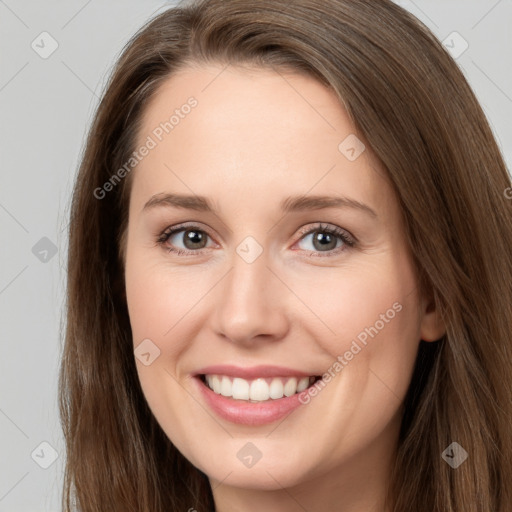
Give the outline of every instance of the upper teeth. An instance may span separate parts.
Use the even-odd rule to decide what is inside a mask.
[[[304,377],[299,379],[295,377],[285,378],[275,378],[271,379],[259,378],[249,381],[238,377],[234,378],[226,376],[212,375],[205,375],[206,381],[209,387],[216,393],[224,396],[242,400],[263,401],[270,399],[279,399],[285,396],[290,396],[307,388],[314,382],[315,377]]]

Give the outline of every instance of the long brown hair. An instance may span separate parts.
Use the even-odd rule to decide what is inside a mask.
[[[275,69],[290,69],[310,75],[335,91],[354,124],[387,170],[402,208],[408,240],[420,278],[419,286],[432,297],[446,324],[446,334],[429,353],[422,341],[409,391],[388,498],[394,512],[510,512],[512,508],[512,202],[503,192],[512,185],[504,161],[482,110],[459,68],[430,31],[414,17],[388,0],[205,0],[165,11],[143,27],[127,45],[115,67],[92,124],[73,193],[70,216],[66,332],[59,384],[60,410],[67,451],[63,499],[64,512],[76,500],[79,511],[165,512],[194,508],[199,512],[215,510],[208,478],[184,458],[165,435],[149,410],[137,377],[124,285],[122,252],[131,180],[129,174],[100,199],[94,194],[126,163],[134,149],[144,107],[165,79],[187,63],[248,64]],[[455,470],[444,461],[441,453],[455,440],[469,453],[466,461]]]

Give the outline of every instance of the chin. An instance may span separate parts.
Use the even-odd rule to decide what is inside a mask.
[[[253,445],[251,441],[240,439],[234,439],[233,449],[228,448],[221,450],[219,454],[211,454],[208,461],[199,461],[195,466],[204,473],[214,482],[222,482],[231,486],[257,490],[278,490],[299,485],[308,478],[309,469],[305,466],[304,461],[308,457],[298,457],[299,453],[295,453],[296,457],[281,453],[279,449],[272,449],[268,447],[268,455],[265,455],[264,442],[255,439]],[[261,447],[261,456],[257,454],[255,443]],[[254,456],[251,461],[249,453]],[[232,450],[233,456],[228,455]]]

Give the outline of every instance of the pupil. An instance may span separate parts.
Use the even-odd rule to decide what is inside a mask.
[[[202,236],[200,232],[199,231],[191,230],[187,230],[186,233],[186,241],[190,242],[193,244],[199,244],[203,241],[204,241]],[[191,247],[194,248],[198,248],[196,247]]]
[[[318,232],[317,233],[313,240],[314,240],[314,245],[316,245],[316,241],[320,243],[319,247],[315,247],[318,248],[322,248],[326,249],[335,248],[333,247],[327,247],[328,245],[334,241],[334,247],[336,244],[336,239],[330,235],[331,234]]]
[[[314,238],[314,245],[319,244],[318,248],[325,248],[329,249],[334,247],[327,247],[334,242],[334,246],[336,245],[336,239],[329,234],[325,233],[318,232]],[[204,240],[202,235],[199,231],[191,230],[186,230],[186,240],[194,245],[201,244]],[[192,248],[197,248],[196,246]]]

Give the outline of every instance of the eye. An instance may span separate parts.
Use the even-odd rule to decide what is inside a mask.
[[[174,252],[180,255],[192,255],[202,249],[206,248],[206,243],[209,236],[205,231],[194,225],[190,225],[184,226],[183,225],[169,228],[162,233],[157,240],[157,242],[166,248],[170,252]],[[181,240],[185,247],[183,249],[175,245]]]
[[[298,244],[309,239],[312,244],[312,249],[301,249],[308,252],[313,256],[333,256],[355,245],[356,239],[346,231],[336,226],[328,226],[320,224],[308,229],[304,227],[300,233],[301,239],[296,243]],[[200,254],[202,249],[208,249],[206,245],[209,237],[208,233],[204,230],[195,225],[178,225],[167,229],[158,236],[157,243],[163,246],[167,251],[175,253],[179,255],[192,256]],[[180,243],[185,247],[180,247]]]
[[[335,255],[355,245],[356,241],[348,232],[336,226],[326,226],[321,224],[302,232],[302,237],[297,243],[309,240],[311,248],[302,249],[312,253],[311,256],[330,256]],[[328,253],[326,255],[318,253]]]

